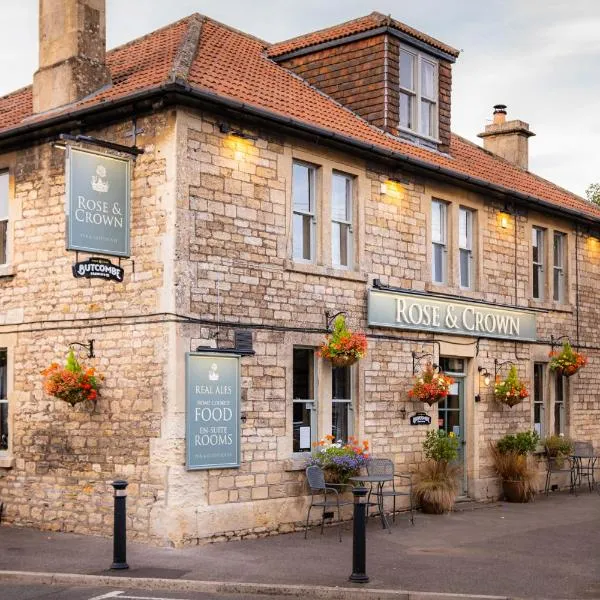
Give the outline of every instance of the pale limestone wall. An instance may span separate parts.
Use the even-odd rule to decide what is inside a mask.
[[[163,407],[167,401],[166,378],[170,326],[155,314],[170,310],[173,296],[171,244],[175,164],[173,114],[164,113],[138,120],[138,127],[145,131],[136,141],[146,149],[132,167],[132,211],[131,238],[132,260],[123,260],[124,283],[74,278],[70,272],[76,253],[65,251],[65,152],[45,143],[0,159],[0,166],[13,166],[11,210],[13,277],[0,278],[0,346],[9,347],[10,452],[0,454],[0,500],[5,504],[5,522],[51,530],[110,535],[112,530],[112,480],[123,477],[129,481],[128,528],[132,539],[149,539],[151,508],[165,496],[164,475],[151,464],[150,445],[161,433]],[[40,371],[53,361],[64,362],[69,343],[94,339],[96,358],[85,361],[106,375],[94,413],[44,395]],[[88,133],[130,145],[131,122]]]
[[[324,311],[347,310],[352,327],[366,329],[366,291],[374,276],[393,286],[456,294],[493,302],[546,309],[538,317],[539,339],[575,333],[575,230],[572,224],[526,210],[517,216],[517,248],[515,253],[515,219],[511,215],[507,230],[500,227],[498,214],[503,205],[488,197],[453,186],[397,172],[300,141],[243,127],[258,136],[257,141],[242,141],[220,134],[214,116],[178,112],[178,155],[181,165],[178,182],[177,311],[213,321],[219,311],[222,321],[254,325],[255,356],[242,358],[242,410],[248,418],[242,426],[242,466],[238,469],[185,473],[183,440],[172,442],[176,452],[170,468],[168,510],[176,507],[182,519],[163,529],[171,539],[187,543],[204,538],[223,539],[288,530],[300,524],[306,500],[301,461],[291,459],[291,393],[292,349],[294,345],[318,346],[322,334],[283,331],[286,327],[323,328]],[[423,457],[421,447],[427,428],[410,426],[401,413],[425,409],[437,423],[437,408],[406,400],[412,377],[411,351],[437,351],[428,334],[372,329],[369,354],[356,368],[355,433],[370,440],[376,455],[392,457],[400,469],[413,470]],[[494,401],[490,389],[479,388],[478,364],[493,372],[494,360],[517,360],[520,374],[532,383],[533,361],[546,361],[550,346],[481,339],[477,353],[476,339],[445,336],[441,344],[442,354],[469,358],[466,403],[469,495],[481,499],[497,498],[498,486],[490,467],[488,444],[502,435],[532,427],[532,398],[511,409]],[[458,255],[450,255],[450,285],[438,287],[430,283],[429,203],[433,197],[451,202],[451,226],[454,237],[459,204],[478,210],[478,247],[486,250],[477,259],[476,290],[467,294],[458,287]],[[532,303],[529,285],[531,224],[569,234],[569,305],[557,306],[552,302]],[[292,157],[322,166],[316,181],[321,209],[316,265],[295,264],[290,260],[291,184]],[[358,189],[355,205],[356,267],[349,273],[330,268],[327,190],[333,168],[355,175]],[[594,382],[596,351],[589,350],[591,367],[569,381],[568,428],[573,437],[598,441],[600,434],[589,384]],[[580,236],[579,247],[581,288],[580,327],[581,341],[593,344],[592,326],[598,298],[589,279],[596,269],[585,236]],[[215,326],[178,326],[178,357],[199,345],[214,345]],[[318,361],[319,400],[326,401],[331,369],[325,361]],[[382,193],[382,183],[390,176],[403,182],[399,198]],[[232,327],[220,327],[220,346],[232,346]],[[326,433],[330,414],[321,408],[320,433]],[[172,417],[182,431],[184,417],[181,403]],[[547,249],[547,265],[551,264],[551,244]],[[279,331],[265,331],[261,326],[283,328]],[[479,390],[482,402],[472,401]]]

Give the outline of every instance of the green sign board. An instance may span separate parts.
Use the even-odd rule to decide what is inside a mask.
[[[203,353],[186,353],[186,466],[187,470],[239,467],[240,463],[240,384],[239,355],[231,354]]]
[[[130,256],[130,160],[68,146],[67,151],[67,207],[67,249],[97,254],[126,257]]]

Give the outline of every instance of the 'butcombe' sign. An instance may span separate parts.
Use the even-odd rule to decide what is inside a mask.
[[[512,339],[534,341],[536,337],[536,322],[534,313],[523,310],[499,308],[484,304],[472,303],[466,301],[431,298],[409,294],[374,290],[369,290],[368,305],[368,323],[372,326],[379,326],[481,337]]]
[[[67,249],[106,255],[126,257],[130,256],[130,161],[100,153],[68,147],[67,152]]]

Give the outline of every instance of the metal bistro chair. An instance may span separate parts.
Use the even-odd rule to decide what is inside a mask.
[[[347,505],[353,504],[353,502],[348,500],[340,500],[340,492],[334,487],[326,485],[323,470],[317,464],[306,468],[307,481],[311,491],[311,502],[308,510],[305,531],[305,539],[307,539],[307,535],[310,516],[311,511],[313,507],[321,507],[323,511],[321,522],[321,536],[323,533],[326,509],[329,508],[337,508],[338,518],[339,541],[342,542],[341,531],[341,507]],[[328,499],[327,495],[333,495],[333,498]],[[317,498],[322,495],[321,501]]]
[[[594,454],[594,450],[592,442],[574,442],[573,447],[573,453],[576,471],[575,478],[575,485],[581,486],[583,478],[587,479],[588,486],[590,493],[593,489],[595,484],[594,471],[597,458]]]
[[[381,496],[382,504],[386,497],[393,497],[393,522],[395,522],[396,506],[396,497],[401,496],[408,496],[409,500],[410,520],[411,524],[414,525],[414,513],[412,489],[412,476],[409,474],[401,474],[395,473],[394,463],[391,459],[383,458],[373,458],[367,464],[367,470],[368,474],[377,476],[388,475],[392,477],[390,481],[390,486],[386,489],[385,484],[377,489],[369,492],[369,498],[372,492],[377,496]],[[401,479],[405,481],[408,486],[408,491],[400,491],[396,489],[396,484],[395,479]]]
[[[547,447],[546,449],[547,467],[544,493],[547,497],[550,490],[552,475],[558,473],[569,473],[570,481],[570,493],[576,493],[575,483],[576,485],[577,469],[576,460],[572,457],[553,457],[549,456]]]

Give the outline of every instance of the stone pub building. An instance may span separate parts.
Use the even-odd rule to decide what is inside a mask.
[[[462,494],[480,501],[498,497],[498,483],[490,467],[488,443],[509,432],[537,429],[542,436],[556,432],[600,444],[600,405],[596,391],[600,354],[596,335],[600,304],[600,209],[528,171],[529,124],[508,118],[506,107],[498,104],[478,146],[451,132],[451,73],[459,61],[459,51],[379,12],[273,45],[197,13],[106,53],[104,0],[40,0],[40,64],[32,85],[0,98],[0,497],[4,523],[109,536],[112,525],[112,479],[128,479],[129,533],[138,539],[176,545],[295,529],[305,515],[304,456],[323,435],[369,439],[374,455],[392,458],[399,470],[414,470],[422,459],[422,443],[429,427],[453,431],[462,439]],[[44,393],[40,372],[53,361],[64,362],[69,347],[105,376],[96,407],[71,406]],[[344,311],[350,328],[367,333],[368,355],[353,367],[335,369],[316,354],[331,315]],[[430,407],[407,397],[414,375],[429,359],[457,379],[448,402]],[[512,409],[496,402],[484,376],[511,363],[531,389],[530,397]],[[567,339],[589,356],[589,366],[567,380],[548,369],[549,353],[558,339]],[[432,425],[410,425],[410,415],[428,413]]]

